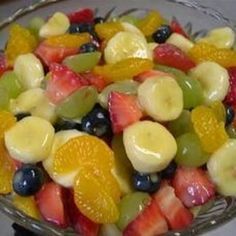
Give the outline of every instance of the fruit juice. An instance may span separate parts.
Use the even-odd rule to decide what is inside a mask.
[[[0,55],[0,194],[9,194],[14,205],[25,214],[33,218],[53,224],[60,228],[72,227],[76,233],[83,236],[94,235],[144,235],[151,236],[163,234],[171,230],[183,230],[191,225],[197,213],[206,210],[217,195],[228,196],[236,196],[235,162],[236,136],[235,108],[236,104],[236,53],[233,47],[235,43],[235,33],[230,27],[223,27],[210,30],[207,34],[196,39],[185,31],[183,26],[174,18],[168,22],[157,10],[147,11],[145,16],[138,18],[130,14],[114,20],[96,16],[93,9],[85,8],[70,13],[56,12],[46,19],[35,17],[25,26],[15,23],[11,25],[5,49]]]

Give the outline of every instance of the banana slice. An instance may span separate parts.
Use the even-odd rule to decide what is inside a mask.
[[[235,42],[235,34],[233,30],[229,27],[223,27],[221,28],[217,28],[210,31],[207,36],[198,40],[198,42],[202,42],[210,44],[215,46],[219,48],[223,48],[228,49],[232,48]]]
[[[186,38],[180,34],[176,33],[172,33],[170,37],[167,39],[166,43],[168,43],[176,46],[182,50],[183,51],[187,53],[194,45],[193,42]]]
[[[154,78],[148,79],[139,86],[138,91],[138,96],[139,102],[148,115],[149,115],[156,120],[161,122],[173,120],[179,117],[183,109],[183,93],[177,82],[171,77],[164,77]]]
[[[234,139],[229,139],[226,143],[215,152],[210,158],[207,164],[208,173],[215,184],[219,193],[225,196],[236,196],[236,160],[235,156],[236,150],[236,140]]]
[[[70,24],[69,18],[64,14],[60,12],[56,12],[40,29],[39,33],[40,37],[45,38],[47,38],[53,36],[61,35],[65,33],[66,33],[69,28]]]
[[[148,48],[148,45],[146,39],[142,36],[138,34],[130,32],[123,32],[123,31],[118,33],[109,40],[107,45],[104,51],[104,55],[106,62],[110,64],[118,62],[124,59],[131,58],[131,57],[144,58],[151,58],[150,52]]]
[[[132,24],[127,22],[123,22],[121,23],[124,30],[125,31],[129,32],[142,36],[144,38],[145,38],[143,34],[139,29],[140,28],[138,28]]]
[[[51,151],[49,156],[42,162],[43,164],[43,166],[51,178],[57,183],[65,187],[72,187],[73,185],[74,178],[77,173],[77,170],[76,172],[65,175],[55,175],[53,171],[53,159],[56,152],[60,147],[72,138],[77,137],[83,135],[85,135],[85,133],[80,132],[76,130],[66,130],[64,131],[60,131],[55,134],[53,143]]]
[[[54,135],[54,129],[52,125],[47,121],[41,118],[37,117],[30,116],[23,119],[18,122],[9,130],[5,134],[5,144],[11,156],[15,159],[21,162],[26,163],[36,163],[45,159],[49,154],[52,146]]]
[[[120,230],[119,230],[115,224],[103,224],[101,227],[99,232],[99,236],[122,236],[122,234]]]
[[[190,76],[195,79],[198,79],[203,89],[204,97],[204,101],[207,105],[215,101],[223,101],[228,92],[229,86],[229,75],[226,69],[221,66],[217,63],[208,61],[209,62],[204,62],[198,65],[190,71]]]
[[[40,87],[42,80],[43,82],[44,76],[44,72],[42,64],[38,58],[34,55],[34,54],[30,53],[28,54],[20,55],[16,60],[14,64],[14,71],[18,77],[19,81],[25,90],[26,89],[36,88]]]
[[[168,130],[163,126],[158,123],[149,121],[140,121],[130,126],[124,130],[123,136],[123,140],[126,152],[129,159],[133,165],[134,169],[140,172],[147,173],[157,172],[162,170],[167,167],[170,162],[174,157],[177,151],[177,146],[176,142],[174,138]]]

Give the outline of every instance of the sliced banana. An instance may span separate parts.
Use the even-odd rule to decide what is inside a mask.
[[[148,115],[149,115],[156,120],[161,122],[173,120],[179,117],[183,109],[183,93],[180,87],[176,81],[171,77],[166,76],[164,77],[153,78],[148,79],[141,84],[138,89],[138,96],[139,102]]]
[[[69,28],[70,24],[69,18],[63,13],[59,12],[56,12],[40,29],[39,33],[40,37],[45,38],[47,38],[53,36],[61,35],[65,33],[66,33]]]
[[[54,129],[52,125],[47,121],[41,118],[37,117],[30,116],[23,119],[16,123],[16,125],[14,126],[5,133],[5,144],[11,156],[15,159],[21,162],[26,163],[36,163],[43,160],[48,157],[52,146],[54,135]]]
[[[229,27],[224,27],[220,28],[217,28],[210,31],[209,32],[206,37],[199,39],[198,42],[202,42],[210,44],[215,46],[219,48],[223,48],[228,49],[232,48],[235,42],[235,34],[233,30]]]
[[[103,224],[101,227],[100,231],[99,232],[99,236],[122,236],[122,234],[120,230],[119,230],[115,224]]]
[[[150,52],[148,48],[148,45],[146,39],[138,34],[135,33],[122,31],[118,33],[109,40],[106,47],[104,51],[104,55],[106,62],[110,64],[118,62],[124,59],[131,58],[131,57],[144,58],[151,58]]]
[[[198,65],[190,71],[190,76],[195,79],[198,79],[203,89],[204,96],[204,100],[205,104],[209,104],[215,101],[223,101],[228,92],[229,86],[229,75],[226,69],[214,62],[207,61],[202,63]]]
[[[145,173],[151,173],[160,171],[167,167],[170,162],[174,157],[176,153],[177,149],[177,145],[175,140],[171,133],[163,126],[158,123],[150,121],[140,121],[130,126],[124,130],[123,136],[123,140],[125,148],[127,155],[133,166],[135,170]]]
[[[77,137],[83,135],[85,135],[86,134],[76,130],[67,130],[63,131],[60,131],[55,134],[51,151],[49,156],[43,162],[43,166],[51,178],[57,183],[65,187],[72,187],[73,185],[74,178],[77,173],[77,171],[74,172],[69,174],[61,175],[56,175],[53,171],[53,162],[54,156],[57,150],[64,144],[72,138]]]
[[[42,80],[43,82],[44,76],[44,72],[42,64],[38,58],[33,54],[31,53],[27,53],[29,54],[20,55],[16,60],[14,64],[14,71],[18,77],[19,81],[25,90],[26,89],[36,88],[40,87]]]
[[[193,42],[188,39],[182,35],[177,33],[172,33],[170,37],[167,39],[166,43],[168,43],[176,46],[182,50],[183,51],[187,53],[194,45]]]
[[[229,139],[226,143],[217,150],[210,158],[207,164],[207,166],[208,172],[212,180],[215,184],[219,193],[225,196],[236,196],[236,160],[235,156],[236,152],[236,140],[234,139]]]
[[[132,24],[127,22],[123,22],[121,23],[124,30],[125,31],[140,35],[140,36],[144,37],[143,33],[138,29],[140,28],[138,28]]]

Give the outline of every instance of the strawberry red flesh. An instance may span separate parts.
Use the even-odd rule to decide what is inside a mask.
[[[94,13],[92,9],[88,8],[85,8],[78,11],[74,12],[73,12],[69,14],[68,15],[70,22],[71,23],[92,23],[94,19]]]
[[[150,236],[163,234],[167,232],[168,231],[168,227],[167,223],[160,210],[158,206],[154,200],[152,200],[150,204],[137,216],[135,220],[128,224],[123,233],[123,236]]]
[[[8,66],[7,65],[7,61],[5,56],[4,53],[0,52],[0,77],[6,70],[7,72]]]
[[[230,81],[230,87],[227,95],[225,101],[228,105],[231,105],[236,106],[236,67],[232,67],[228,69],[228,71],[230,78],[229,83]]]
[[[191,60],[187,54],[177,47],[173,45],[166,43],[165,43],[157,46],[154,50],[154,61],[159,64],[164,65],[178,69],[183,71],[186,72],[195,67],[195,63]]]
[[[189,39],[189,37],[186,32],[185,32],[183,28],[176,18],[173,18],[170,24],[171,30],[173,33],[177,33],[180,34],[188,39]]]
[[[53,223],[63,228],[69,227],[68,226],[68,219],[65,210],[63,200],[63,188],[60,186],[52,182],[45,184],[42,188],[36,195],[36,199],[37,205],[42,216],[45,220],[51,223]]]
[[[202,205],[204,204],[215,196],[215,189],[214,185],[210,180],[206,173],[206,172],[199,168],[189,168],[181,167],[177,169],[177,170],[173,180],[173,186],[175,189],[176,194],[186,207],[191,207],[195,206]]]
[[[186,208],[185,207],[180,200],[176,197],[174,188],[165,183],[165,185],[164,183],[156,194],[154,194],[154,198],[160,209],[162,213],[165,217],[169,225],[172,230],[183,229],[190,225],[192,223],[193,217],[190,211]]]
[[[109,95],[108,105],[110,117],[112,124],[113,132],[115,133],[119,133],[123,131],[126,127],[140,120],[142,116],[142,113],[139,107],[138,102],[136,96],[123,94],[124,93],[115,92],[111,92],[110,97]]]

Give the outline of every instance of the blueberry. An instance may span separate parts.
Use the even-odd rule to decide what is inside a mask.
[[[78,123],[72,120],[66,120],[60,119],[62,120],[58,120],[54,125],[55,132],[57,132],[63,130],[68,130],[75,129],[80,131],[82,130],[81,128],[81,124]]]
[[[94,32],[94,28],[93,24],[87,23],[80,23],[78,24],[74,23],[70,25],[69,29],[69,33],[73,34],[76,33],[80,33],[87,32],[93,34]]]
[[[15,172],[13,179],[13,188],[15,192],[21,196],[30,196],[36,194],[41,188],[44,182],[44,174],[41,168],[38,167],[34,165],[28,164],[23,166]]]
[[[133,176],[133,183],[134,187],[137,191],[141,191],[151,193],[155,192],[160,188],[161,180],[161,176],[157,173],[147,174],[136,172]]]
[[[97,46],[93,43],[88,43],[81,45],[81,46],[79,50],[80,53],[88,53],[93,52],[97,50]]]
[[[12,224],[12,225],[12,229],[13,228],[15,232],[14,235],[17,236],[40,236],[27,229],[15,223]]]
[[[104,23],[105,21],[106,20],[102,17],[96,17],[94,20],[94,24]]]
[[[234,109],[230,106],[226,106],[226,126],[232,123],[234,119],[235,114]]]
[[[170,179],[174,176],[175,173],[177,168],[177,164],[173,161],[161,172],[161,175],[163,178]]]
[[[171,29],[169,25],[164,25],[160,27],[160,29],[159,27],[157,31],[153,33],[152,37],[155,42],[158,43],[165,43],[165,42],[169,37],[172,33]]]
[[[96,104],[94,108],[84,117],[82,119],[82,130],[92,135],[94,135],[100,137],[110,137],[112,133],[111,128],[111,123],[109,118],[109,114],[107,110],[101,107],[100,105]]]
[[[19,113],[15,115],[15,116],[17,120],[18,121],[19,121],[26,117],[31,116],[31,115],[32,114],[28,113],[24,112],[26,113]]]

